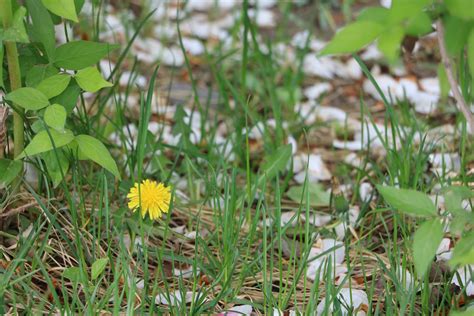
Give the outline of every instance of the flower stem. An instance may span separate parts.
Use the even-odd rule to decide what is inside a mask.
[[[16,42],[6,41],[3,43],[5,44],[10,83],[11,91],[21,88],[21,75]],[[17,106],[13,114],[14,123],[14,129],[13,133],[14,141],[14,157],[16,157],[23,151],[24,145],[24,124],[22,115],[24,111]],[[0,12],[2,12],[4,31],[10,26],[12,18],[12,7],[11,0],[0,0]]]

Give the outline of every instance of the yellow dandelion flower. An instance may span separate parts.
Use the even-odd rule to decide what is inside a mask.
[[[148,213],[151,220],[160,218],[163,213],[168,213],[171,197],[170,187],[166,187],[163,183],[158,183],[152,180],[143,180],[141,184],[137,183],[131,188],[127,198],[129,199],[128,206],[134,212],[140,208],[142,217],[144,217]]]

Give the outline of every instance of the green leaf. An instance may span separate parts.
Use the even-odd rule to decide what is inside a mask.
[[[88,92],[95,92],[105,87],[109,87],[113,86],[113,84],[104,80],[102,76],[96,67],[89,67],[78,71],[75,78],[79,86],[84,90]]]
[[[59,95],[65,90],[69,83],[71,78],[69,74],[57,74],[47,78],[40,82],[36,88],[37,89],[44,93],[45,96],[49,99]]]
[[[291,157],[292,151],[292,146],[289,144],[280,147],[271,155],[270,155],[265,163],[261,167],[261,172],[266,174],[268,180],[276,176],[278,172],[285,170],[286,167]]]
[[[473,316],[474,314],[474,307],[472,306],[468,306],[465,310],[459,311],[461,310],[451,310],[449,314],[449,316]]]
[[[462,235],[462,234],[466,228],[466,226],[472,218],[470,218],[469,213],[464,210],[462,212],[457,210],[454,210],[456,211],[450,213],[454,216],[453,217],[449,225],[451,235],[454,236],[458,236]]]
[[[43,80],[49,77],[58,73],[58,69],[51,65],[35,65],[26,72],[26,85],[30,87],[35,87]]]
[[[432,0],[392,0],[392,5],[390,10],[390,14],[389,18],[387,22],[392,24],[395,23],[400,22],[406,19],[417,16],[424,8],[431,4]]]
[[[463,196],[457,192],[452,190],[448,190],[444,193],[443,198],[444,196],[444,202],[446,210],[452,213],[456,211],[459,211],[464,212],[464,210],[462,206]]]
[[[443,195],[444,199],[445,209],[450,212],[452,216],[452,220],[450,226],[450,230],[453,235],[459,235],[465,230],[465,226],[469,223],[474,223],[474,217],[472,217],[470,212],[468,212],[464,209],[462,204],[463,200],[472,198],[474,194],[469,188],[461,186],[452,186],[444,189],[444,194]]]
[[[445,42],[448,53],[454,57],[458,57],[467,42],[470,31],[470,24],[463,20],[454,16],[448,16],[444,19],[445,33]]]
[[[387,202],[394,208],[400,211],[410,215],[419,216],[432,216],[437,215],[437,211],[436,207],[430,198],[424,193],[413,190],[404,189],[400,189],[395,187],[378,185],[377,188],[380,193]]]
[[[15,42],[28,43],[29,39],[26,31],[24,23],[24,19],[26,12],[26,8],[20,6],[15,12],[13,16],[11,24],[8,29],[4,30],[3,37],[0,32],[0,39],[3,39],[5,41],[11,41]]]
[[[59,67],[72,70],[79,70],[90,66],[97,63],[114,49],[118,47],[117,45],[111,45],[107,43],[103,43],[87,41],[72,41],[59,46],[56,50],[54,61],[54,64]]]
[[[64,18],[74,21],[74,22],[78,22],[78,18],[77,16],[75,7],[74,0],[42,0],[42,2],[47,9],[53,13]]]
[[[464,266],[462,265],[474,264],[474,232],[471,231],[464,236],[459,240],[454,248],[452,257],[449,263],[452,267],[459,265]]]
[[[76,80],[71,80],[69,84],[65,90],[59,95],[58,96],[51,99],[51,103],[57,103],[63,105],[66,109],[67,113],[71,113],[75,107],[77,103],[78,98],[80,94],[81,90],[80,88],[75,81]]]
[[[120,174],[114,159],[112,157],[107,149],[103,143],[93,137],[86,135],[79,135],[74,137],[79,149],[79,155],[95,162],[113,174],[120,179]]]
[[[418,228],[414,235],[413,249],[414,253],[414,261],[415,269],[421,277],[426,273],[427,269],[431,263],[441,242],[444,235],[442,223],[437,218],[425,222]]]
[[[50,175],[54,188],[56,188],[60,184],[63,179],[63,175],[67,175],[66,174],[69,168],[69,161],[66,156],[63,150],[55,151],[49,151],[42,154],[43,162],[44,160],[49,175]]]
[[[40,120],[36,120],[31,123],[31,127],[32,131],[36,134],[43,130],[45,130],[45,126],[43,122]]]
[[[47,125],[59,131],[63,131],[65,125],[67,113],[64,107],[58,104],[54,104],[47,107],[44,114],[44,120]]]
[[[32,31],[34,35],[43,45],[47,55],[51,62],[54,55],[55,45],[56,40],[55,39],[54,26],[51,17],[49,13],[42,4],[41,1],[35,0],[26,0],[26,4],[30,15],[32,20]]]
[[[79,14],[80,13],[85,2],[85,0],[74,0],[75,4],[75,6],[77,14]]]
[[[330,202],[330,193],[326,192],[323,186],[319,184],[309,183],[306,187],[308,191],[306,191],[304,185],[300,186],[294,186],[289,189],[287,193],[287,196],[294,201],[300,203],[301,201],[304,205],[306,202],[306,192],[308,192],[309,198],[309,203],[310,205],[319,207],[324,206],[329,206]]]
[[[405,26],[405,33],[412,36],[421,36],[431,32],[432,30],[432,23],[431,19],[428,14],[424,12],[420,12],[419,14],[408,20]]]
[[[40,91],[34,88],[28,87],[23,87],[25,88],[20,88],[11,92],[5,96],[6,99],[12,102],[25,109],[30,110],[38,110],[43,108],[49,105],[48,98]]]
[[[401,43],[404,37],[404,29],[400,26],[393,26],[383,33],[380,37],[378,41],[378,47],[385,56],[390,63],[394,63],[399,56],[400,48]]]
[[[456,195],[462,199],[467,199],[474,198],[474,191],[468,187],[466,186],[458,186],[452,185],[454,186],[449,186],[442,189],[443,194],[450,194],[452,193]]]
[[[76,282],[76,283],[80,281],[80,276],[81,272],[79,267],[69,267],[64,270],[62,274],[63,277],[68,279],[72,281],[72,282]]]
[[[383,25],[375,22],[367,21],[358,21],[348,25],[338,32],[330,42],[325,46],[321,52],[321,55],[348,53],[356,52],[361,49],[376,39],[385,28]]]
[[[102,258],[98,259],[92,264],[91,273],[91,280],[94,280],[98,278],[98,277],[105,269],[109,260],[107,257],[106,258]]]
[[[445,0],[444,2],[449,12],[454,16],[467,20],[473,20],[474,18],[474,0]]]
[[[17,176],[21,171],[22,169],[23,163],[22,161],[5,159],[0,159],[0,189],[5,189]]]
[[[389,9],[382,7],[370,7],[363,9],[356,19],[359,21],[368,21],[375,22],[381,24],[383,24],[387,22],[390,11]]]
[[[44,64],[47,61],[44,57],[37,53],[37,48],[36,50],[35,44],[27,44],[23,45],[17,45],[18,47],[20,70],[21,74],[26,74],[36,65]]]
[[[63,18],[62,18],[59,16],[51,12],[50,11],[50,15],[54,25],[56,26],[61,24],[63,22]]]
[[[59,132],[53,129],[50,129],[49,132],[53,141],[54,141],[54,147],[47,130],[44,130],[35,135],[31,141],[28,145],[24,150],[16,159],[22,158],[26,156],[32,156],[41,153],[46,152],[55,148],[59,148],[68,144],[74,139],[73,133],[69,130],[64,130],[63,132]]]

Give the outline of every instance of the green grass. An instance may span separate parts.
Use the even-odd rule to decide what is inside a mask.
[[[80,162],[75,156],[68,157],[71,167],[58,188],[52,188],[50,177],[41,160],[31,159],[38,171],[38,186],[23,182],[23,188],[19,194],[0,193],[0,207],[11,213],[2,219],[4,229],[0,231],[0,311],[11,314],[151,314],[196,315],[217,313],[235,305],[250,304],[257,313],[269,316],[275,308],[281,311],[297,309],[304,315],[314,315],[320,299],[334,305],[333,314],[342,314],[344,305],[335,298],[343,287],[332,280],[332,265],[326,266],[324,276],[313,282],[306,278],[311,248],[318,238],[335,238],[337,223],[347,223],[347,214],[336,213],[335,206],[316,207],[311,203],[309,190],[296,202],[289,199],[286,193],[294,184],[292,172],[286,169],[287,160],[272,169],[264,167],[286,143],[289,134],[298,139],[299,148],[306,149],[310,133],[329,127],[322,125],[304,126],[294,111],[298,90],[303,84],[302,61],[306,49],[301,52],[291,69],[280,67],[272,53],[272,41],[261,42],[259,31],[244,10],[236,29],[243,28],[242,49],[207,51],[203,59],[219,97],[217,109],[212,107],[210,98],[203,100],[198,97],[199,78],[187,58],[185,66],[194,93],[192,114],[185,114],[184,104],[178,104],[172,130],[182,136],[176,145],[163,144],[163,127],[156,136],[148,131],[153,109],[153,94],[159,81],[172,82],[177,73],[157,64],[153,73],[138,62],[127,52],[135,37],[131,37],[121,56],[113,56],[116,63],[110,78],[116,83],[125,69],[125,62],[134,74],[145,74],[150,78],[147,89],[139,92],[139,108],[131,109],[128,98],[138,92],[132,78],[126,88],[115,87],[98,95],[91,106],[83,98],[74,118],[68,123],[74,131],[90,134],[104,141],[113,133],[117,134],[123,146],[109,143],[109,147],[122,172],[123,180],[118,182],[112,175],[92,164]],[[371,169],[346,166],[339,180],[351,187],[354,194],[349,203],[359,206],[361,211],[353,231],[348,230],[343,242],[348,270],[344,286],[366,291],[369,301],[369,315],[427,315],[439,311],[447,312],[460,298],[448,290],[452,274],[436,284],[442,291],[442,298],[436,305],[430,301],[431,289],[429,280],[418,280],[414,271],[411,250],[413,233],[418,221],[392,211],[377,197],[367,204],[358,198],[360,183],[387,184],[429,192],[437,185],[444,187],[457,180],[467,185],[473,178],[465,171],[474,158],[469,151],[472,141],[465,132],[458,135],[456,145],[462,157],[462,174],[456,179],[432,176],[428,171],[428,155],[437,150],[437,143],[425,137],[430,125],[401,102],[396,107],[384,96],[385,109],[384,126],[392,135],[377,132],[386,152],[385,160],[374,157],[369,149],[362,152],[362,159]],[[126,196],[133,183],[149,178],[165,182],[173,187],[173,202],[168,215],[154,223],[128,211]],[[222,121],[230,132],[226,143],[233,146],[234,161],[222,154],[222,144],[217,144],[218,126]],[[324,227],[315,227],[300,220],[316,211],[333,215],[331,223]],[[360,104],[361,121],[368,126],[376,122],[362,96]],[[155,304],[157,295],[168,301],[173,300],[176,290],[183,298],[189,292],[192,297],[189,303]],[[193,129],[189,122],[194,115],[200,115],[200,140],[194,144],[190,139]],[[105,269],[95,280],[90,277],[93,263],[102,258],[109,259]],[[259,123],[263,126],[261,143],[256,147],[247,133]],[[133,30],[138,34],[149,24],[147,12]],[[330,8],[326,0],[315,12],[327,19]],[[294,217],[285,225],[280,225],[282,213],[294,210]],[[283,22],[277,33],[280,40],[291,40]],[[413,277],[413,286],[407,286],[401,271],[409,271]],[[186,232],[197,232],[195,239],[175,231],[182,225]],[[290,20],[291,6],[282,4],[285,19]],[[94,6],[95,22],[106,8]],[[99,35],[98,22],[89,27],[94,37]],[[134,141],[128,123],[134,123],[138,132]],[[192,271],[184,274],[173,274],[175,268]],[[186,183],[179,189],[176,175]],[[269,118],[275,118],[275,129],[268,124]],[[268,47],[269,54],[263,53],[262,43]],[[345,0],[345,15],[351,15],[347,4]],[[321,22],[333,26],[332,18]],[[336,149],[326,148],[329,153],[336,154]],[[273,222],[269,225],[260,224],[267,219]],[[327,182],[323,185],[330,190],[332,183]],[[403,140],[395,147],[397,137]],[[285,90],[287,98],[278,94]],[[421,142],[414,141],[421,134]]]

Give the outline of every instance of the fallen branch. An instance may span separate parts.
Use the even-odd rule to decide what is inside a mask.
[[[459,90],[457,81],[454,75],[453,66],[452,68],[451,60],[447,52],[444,37],[444,29],[441,19],[436,22],[438,46],[439,45],[442,62],[445,68],[447,76],[458,110],[462,112],[468,124],[468,132],[473,135],[474,131],[474,114],[470,110],[466,103],[464,98]]]

